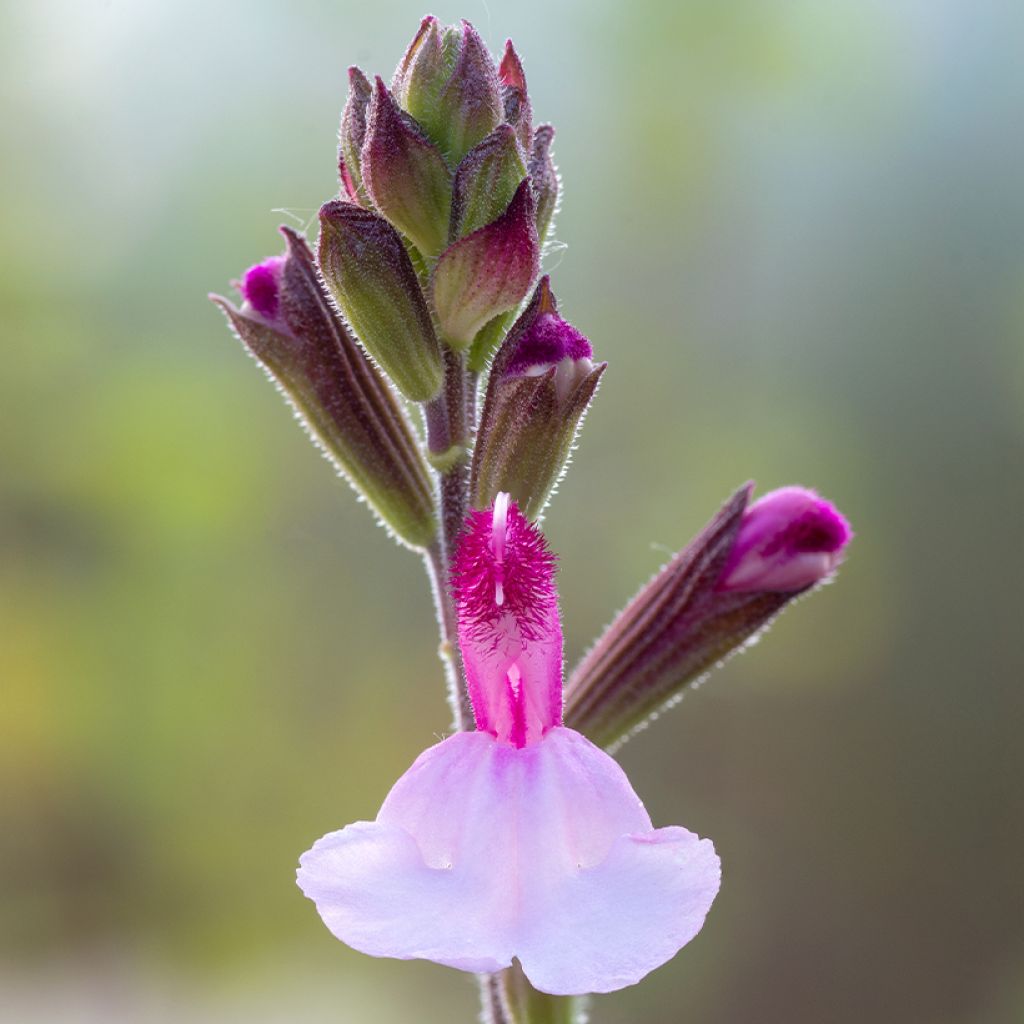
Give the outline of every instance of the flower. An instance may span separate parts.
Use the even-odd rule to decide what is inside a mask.
[[[617,762],[562,722],[562,638],[554,580],[554,560],[541,533],[502,492],[488,509],[471,513],[459,552],[454,579],[460,642],[478,731],[457,734],[426,750],[392,788],[374,822],[358,822],[321,838],[300,860],[298,882],[334,935],[356,949],[374,956],[426,959],[467,971],[490,972],[509,967],[516,957],[534,988],[559,996],[612,991],[635,983],[669,959],[698,933],[720,885],[720,864],[711,842],[679,827],[656,829]]]
[[[731,556],[724,569],[718,588],[728,592],[773,591],[784,592],[797,591],[822,581],[834,573],[852,536],[850,526],[836,507],[812,490],[797,486],[787,486],[766,494],[746,510]]]

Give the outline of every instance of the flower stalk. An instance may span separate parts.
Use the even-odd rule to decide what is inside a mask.
[[[562,317],[539,260],[561,197],[550,124],[535,125],[522,61],[510,41],[497,62],[468,21],[447,27],[427,16],[388,85],[352,67],[339,136],[339,194],[322,205],[316,257],[304,238],[285,228],[287,251],[249,269],[240,285],[241,307],[213,295],[239,337],[283,391],[318,444],[399,541],[422,555],[434,599],[453,734],[423,752],[389,792],[374,822],[360,821],[324,836],[301,858],[298,882],[335,936],[369,955],[426,959],[478,974],[484,1024],[585,1024],[588,995],[633,985],[696,937],[720,887],[720,864],[711,842],[677,826],[656,828],[609,750],[753,636],[788,603],[833,576],[852,534],[839,512],[811,490],[786,487],[751,504],[752,484],[740,489],[697,537],[652,579],[607,628],[563,686],[562,635],[555,580],[556,561],[537,525],[561,478],[604,371],[587,338]],[[423,415],[419,433],[406,412],[414,403]]]

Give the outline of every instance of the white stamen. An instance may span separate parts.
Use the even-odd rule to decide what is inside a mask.
[[[510,497],[507,492],[499,492],[495,498],[492,519],[492,529],[491,546],[496,564],[495,603],[500,607],[504,602],[503,573],[503,564],[507,538],[508,525],[507,516]]]

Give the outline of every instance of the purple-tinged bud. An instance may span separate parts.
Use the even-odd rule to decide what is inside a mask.
[[[427,401],[436,396],[444,379],[441,351],[412,261],[397,231],[378,214],[351,203],[331,201],[320,210],[319,264],[325,281],[335,301],[367,351],[389,375],[404,395],[415,401]]]
[[[532,186],[535,204],[535,215],[538,236],[542,243],[546,238],[558,207],[559,187],[559,178],[551,153],[551,146],[555,132],[552,125],[541,125],[534,134],[532,149],[528,162],[528,170]]]
[[[226,315],[236,334],[280,389],[319,448],[401,541],[414,549],[429,545],[437,531],[430,475],[408,420],[388,384],[359,348],[332,307],[304,239],[288,228],[281,228],[287,242],[286,256],[271,258],[249,269],[239,287],[244,300],[240,309],[221,296],[210,296]]]
[[[522,64],[511,40],[507,40],[504,54],[498,72],[501,87],[505,121],[514,129],[524,151],[529,152],[532,145],[532,113]]]
[[[539,245],[534,218],[533,200],[528,180],[523,180],[506,211],[498,219],[456,242],[441,255],[432,277],[434,307],[446,342],[459,350],[468,347],[480,329],[499,314],[516,307],[527,293],[539,270]]]
[[[548,278],[543,277],[527,307],[496,354],[489,378],[472,464],[470,490],[473,507],[486,508],[499,492],[509,492],[527,517],[535,520],[542,512],[552,492],[564,472],[578,429],[607,364],[593,364],[591,346],[583,335],[559,316]]]
[[[349,94],[342,116],[339,134],[339,175],[344,196],[363,205],[369,205],[363,186],[361,166],[361,151],[365,141],[368,110],[372,95],[372,88],[366,77],[358,67],[349,67]]]
[[[451,208],[451,175],[441,154],[412,118],[398,107],[382,80],[378,76],[370,104],[366,134],[361,154],[361,168],[363,181],[376,208],[427,257],[436,256],[447,243]]]
[[[275,321],[278,316],[280,300],[280,291],[286,257],[282,256],[274,256],[248,269],[241,284],[241,294],[254,312],[268,321]]]
[[[793,486],[779,489],[764,496],[746,510],[737,539],[717,589],[723,592],[777,591],[784,592],[802,590],[830,576],[836,569],[852,536],[848,523],[835,507],[811,490]]]
[[[456,240],[495,220],[506,211],[517,189],[526,176],[526,162],[513,129],[503,123],[467,154],[456,171],[453,188],[451,239]]]
[[[757,512],[758,504],[747,510],[753,484],[741,487],[697,537],[654,576],[616,617],[570,676],[566,691],[566,722],[602,747],[615,745],[680,698],[686,687],[699,682],[710,670],[744,645],[770,622],[792,599],[807,591],[831,572],[804,573],[797,589],[773,589],[779,582],[796,583],[796,576],[774,575],[778,567],[765,552],[765,536],[777,538],[788,531],[764,527],[764,515],[774,516],[784,503],[771,494],[767,512]],[[845,521],[830,505],[828,515],[816,516],[812,546],[829,548],[834,556],[851,536]],[[748,558],[764,559],[762,578],[774,586],[747,590],[722,584]],[[794,551],[803,546],[792,537]]]
[[[443,146],[444,133],[440,118],[440,100],[441,94],[452,73],[459,36],[455,30],[443,31],[436,17],[429,15],[423,19],[418,31],[396,69],[391,85],[391,90],[398,104],[413,117],[431,140]]]
[[[438,104],[440,137],[438,141],[452,166],[456,166],[471,149],[503,121],[504,109],[500,83],[496,66],[483,41],[469,22],[463,20],[455,30],[458,47],[452,72],[440,95]]]

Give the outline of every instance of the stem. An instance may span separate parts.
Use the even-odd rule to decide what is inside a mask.
[[[450,574],[466,512],[468,497],[468,451],[471,440],[467,420],[467,373],[462,356],[446,347],[444,354],[444,383],[441,393],[424,407],[428,456],[439,476],[440,538],[425,552],[425,562],[433,591],[440,633],[439,654],[444,665],[449,702],[452,712],[454,730],[459,731],[469,727],[473,720],[467,692],[462,682],[463,675],[457,635],[457,620],[450,584]]]
[[[513,967],[496,974],[481,976],[480,983],[483,1011],[482,1020],[487,1024],[585,1024],[587,1019],[586,1006],[586,997],[554,996],[533,989],[517,962]]]

